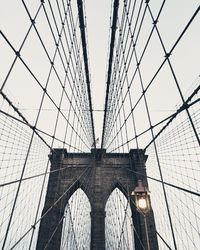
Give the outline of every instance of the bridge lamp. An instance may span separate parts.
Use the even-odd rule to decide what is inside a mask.
[[[145,214],[149,212],[150,210],[150,193],[148,189],[148,188],[143,185],[142,180],[138,180],[138,183],[134,190],[134,191],[130,194],[135,196],[136,204],[136,206],[139,212],[141,212]]]

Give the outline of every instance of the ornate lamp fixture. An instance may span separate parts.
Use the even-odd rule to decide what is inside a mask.
[[[142,180],[138,180],[138,183],[134,190],[134,191],[130,194],[135,196],[136,204],[136,206],[139,212],[141,212],[145,214],[149,212],[150,210],[150,193],[147,187],[144,186]]]

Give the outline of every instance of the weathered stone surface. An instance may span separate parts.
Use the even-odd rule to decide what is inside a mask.
[[[37,250],[43,250],[48,243],[48,250],[56,250],[60,249],[60,245],[62,229],[62,223],[57,227],[58,224],[63,215],[67,203],[72,194],[80,187],[86,194],[91,204],[91,250],[105,250],[105,206],[108,198],[112,192],[117,187],[122,191],[126,197],[133,191],[138,179],[142,179],[147,184],[145,164],[147,158],[142,150],[130,150],[130,153],[124,154],[106,154],[105,150],[93,149],[91,153],[83,154],[72,153],[67,154],[66,150],[59,149],[55,149],[51,159],[51,170],[62,169],[61,171],[53,172],[50,176],[43,213],[44,217],[41,222],[37,245]],[[147,248],[144,220],[143,216],[138,213],[132,201],[131,203],[132,217],[136,232],[134,233],[135,237],[135,250],[143,249],[140,242]],[[150,211],[147,217],[147,224],[150,243],[151,250],[158,250],[153,211]],[[62,199],[51,209],[50,208],[61,195]],[[78,178],[82,173],[82,178]],[[50,209],[48,213],[44,214]]]

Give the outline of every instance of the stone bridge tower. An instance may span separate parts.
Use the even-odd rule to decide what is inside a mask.
[[[145,164],[147,157],[142,150],[132,150],[128,153],[108,153],[103,149],[92,149],[91,153],[67,153],[67,151],[62,149],[54,149],[54,153],[50,156],[52,173],[50,175],[44,208],[42,214],[43,218],[41,221],[37,245],[37,250],[43,250],[48,241],[58,224],[63,215],[67,202],[72,195],[80,186],[86,194],[91,204],[91,250],[105,250],[105,206],[108,198],[114,189],[117,187],[123,192],[126,197],[134,189],[138,179],[141,179],[147,184]],[[131,207],[133,223],[136,230],[135,235],[135,250],[142,250],[141,243],[147,248],[144,219],[131,202],[130,205]],[[156,232],[154,220],[153,211],[150,211],[147,216],[147,227],[151,250],[157,250],[158,248]],[[59,250],[61,241],[62,229],[62,224],[61,222],[48,246],[48,250]],[[88,169],[92,172],[87,179],[78,177]],[[90,181],[90,190],[86,189],[86,181]],[[129,172],[131,168],[134,172]],[[141,241],[138,241],[138,235]],[[63,197],[58,201],[59,197]],[[56,205],[53,204],[57,201]],[[55,171],[61,169],[61,171]]]

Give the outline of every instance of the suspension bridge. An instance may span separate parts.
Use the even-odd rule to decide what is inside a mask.
[[[34,1],[26,0],[0,2],[0,19],[0,143],[0,246],[1,250],[16,249],[25,249],[50,250],[63,249],[124,250],[128,249],[145,250],[170,249],[177,250],[200,250],[200,108],[199,45],[200,5],[197,0],[176,2],[171,0],[113,0],[105,4],[110,13],[108,24],[108,49],[105,82],[96,88],[93,81],[94,65],[90,63],[90,35],[87,8],[91,1],[77,0]],[[139,186],[138,182],[142,184],[150,206],[147,212],[141,211],[137,204],[136,190]],[[94,105],[99,98],[99,89],[105,89],[103,106]],[[100,31],[100,27],[95,27],[96,32]],[[96,117],[101,112],[101,120]]]

